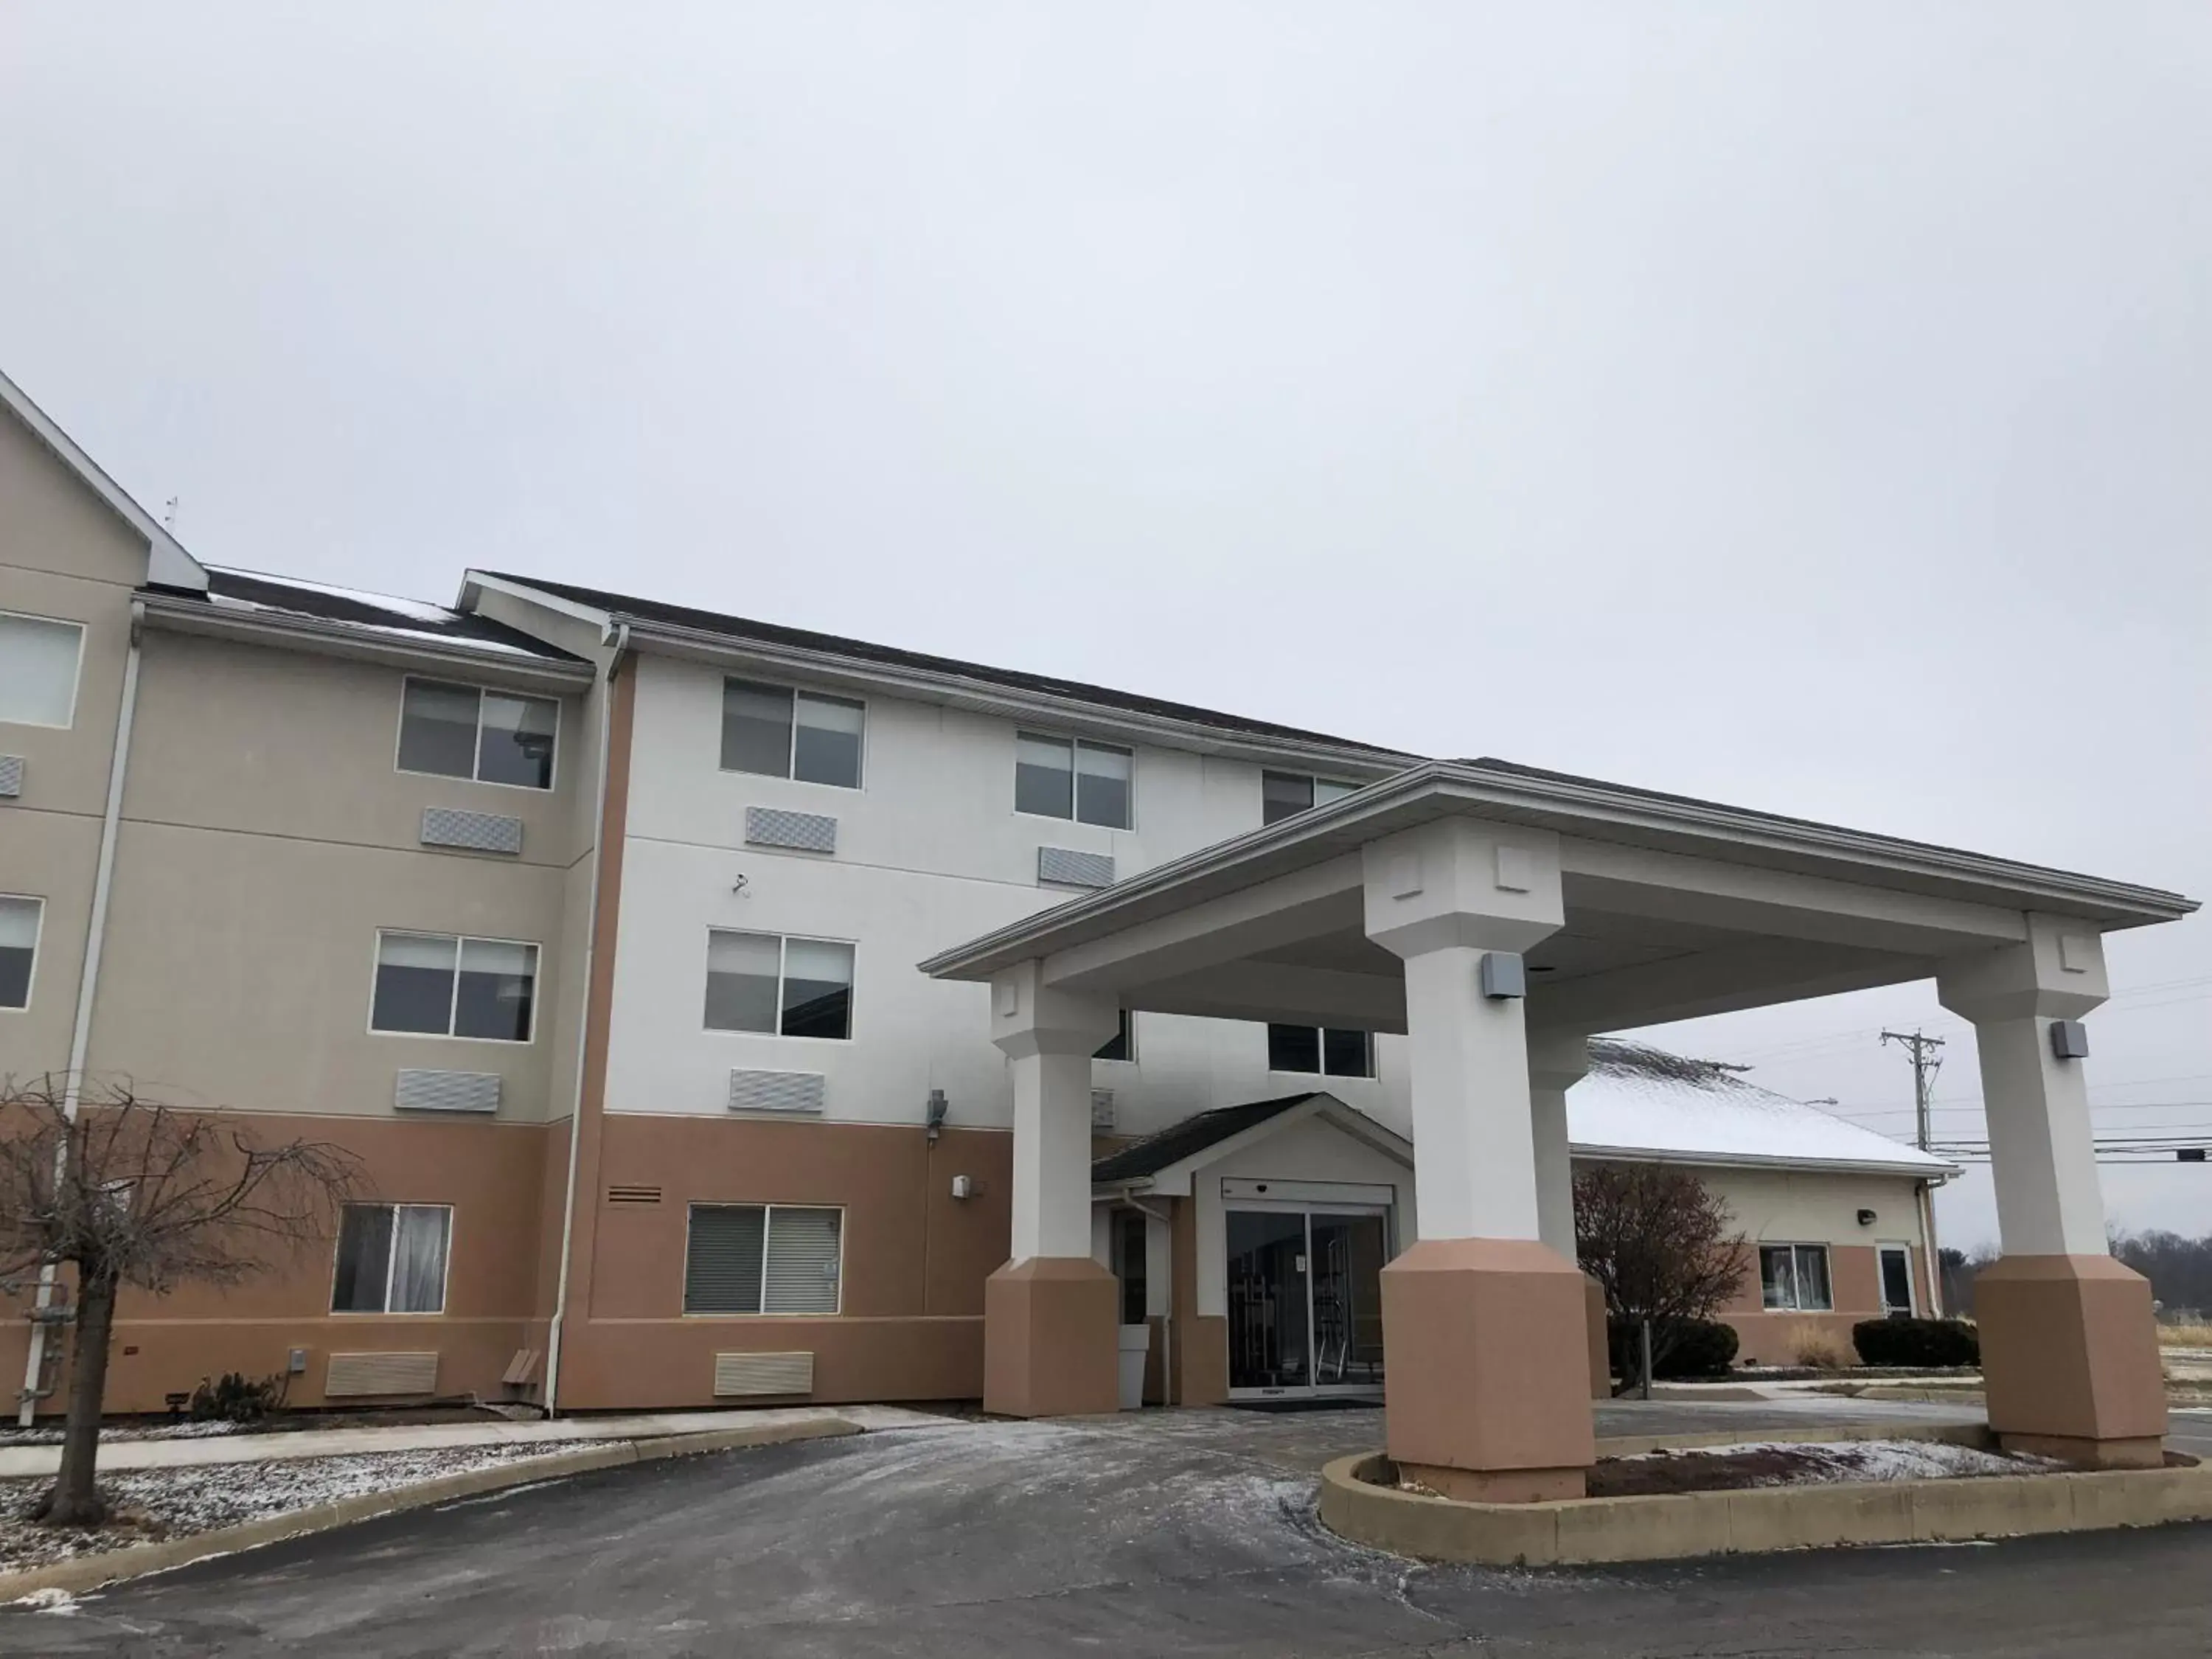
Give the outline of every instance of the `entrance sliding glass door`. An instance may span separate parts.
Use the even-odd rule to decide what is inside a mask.
[[[1227,1297],[1231,1395],[1255,1398],[1380,1393],[1384,1376],[1378,1274],[1389,1255],[1388,1216],[1384,1210],[1323,1209],[1285,1205],[1227,1209]]]

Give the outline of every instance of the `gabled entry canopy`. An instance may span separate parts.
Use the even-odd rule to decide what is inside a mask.
[[[984,981],[1024,961],[1038,962],[1043,986],[1164,1012],[1405,1031],[1405,982],[1401,958],[1368,936],[1363,848],[1443,818],[1477,818],[1555,845],[1565,925],[1528,948],[1527,1019],[1532,1030],[1595,1033],[1927,978],[1940,962],[2028,940],[2032,912],[2088,934],[2179,919],[2197,906],[2172,892],[1483,759],[1425,763],[1320,808],[1213,846],[938,955],[921,965],[937,977]]]

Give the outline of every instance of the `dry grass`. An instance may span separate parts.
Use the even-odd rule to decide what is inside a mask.
[[[1784,1334],[1784,1341],[1795,1364],[1804,1368],[1821,1370],[1841,1370],[1856,1363],[1856,1356],[1846,1338],[1841,1334],[1810,1321],[1792,1326]]]
[[[2160,1323],[2158,1328],[2159,1342],[2162,1347],[2212,1348],[2212,1323]]]

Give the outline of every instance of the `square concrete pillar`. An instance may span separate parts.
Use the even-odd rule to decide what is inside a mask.
[[[1559,1234],[1556,1133],[1546,1147],[1554,1228],[1567,1250],[1547,1243],[1523,999],[1492,993],[1520,975],[1484,969],[1488,955],[1516,956],[1558,929],[1563,920],[1556,836],[1520,827],[1452,817],[1370,844],[1364,850],[1367,933],[1404,960],[1417,1205],[1423,1237],[1382,1272],[1389,1453],[1407,1476],[1449,1496],[1500,1503],[1580,1497],[1594,1454],[1587,1283],[1572,1260],[1571,1202]]]
[[[1944,963],[1938,976],[1939,1000],[1974,1024],[2003,1255],[1977,1277],[1975,1293],[1990,1424],[2004,1445],[2094,1467],[2157,1467],[2162,1461],[2167,1410],[2149,1285],[2109,1255],[2082,1060],[2060,1058],[2050,1032],[2053,1021],[2080,1019],[2107,998],[2101,939],[2092,922],[2031,915],[2025,941]]]
[[[984,1407],[989,1412],[1026,1418],[1116,1410],[1118,1294],[1115,1279],[1091,1254],[1090,1090],[1092,1054],[1118,1029],[1119,1012],[1113,1001],[1060,993],[1044,983],[1040,964],[1030,961],[996,976],[993,985],[993,1041],[1009,1056],[1013,1085],[1012,1212],[1010,1260],[986,1282]]]

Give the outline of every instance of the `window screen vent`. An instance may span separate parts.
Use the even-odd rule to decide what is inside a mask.
[[[434,1352],[333,1353],[330,1356],[324,1392],[327,1397],[422,1395],[434,1394],[439,1356]]]
[[[430,807],[423,810],[419,836],[422,844],[504,854],[520,854],[523,846],[523,821],[519,817],[455,809]]]
[[[835,854],[838,819],[834,817],[776,809],[748,806],[745,816],[745,840],[749,845],[781,848],[828,854]]]
[[[0,799],[16,799],[21,794],[24,765],[23,757],[9,755],[0,755]]]
[[[1094,1089],[1091,1092],[1091,1127],[1094,1133],[1113,1133],[1115,1130],[1115,1092],[1111,1090]]]
[[[657,1185],[611,1185],[607,1188],[606,1196],[608,1204],[620,1206],[656,1206],[662,1201],[662,1188]]]
[[[1043,884],[1095,889],[1114,884],[1115,865],[1114,856],[1046,846],[1038,848],[1037,881]]]
[[[823,1074],[815,1073],[740,1069],[731,1072],[728,1110],[819,1115],[824,1109],[825,1079]]]
[[[720,1352],[714,1355],[713,1393],[717,1397],[811,1395],[813,1389],[814,1355],[810,1352],[769,1353]]]
[[[394,1103],[398,1109],[457,1113],[492,1114],[497,1111],[501,1097],[501,1079],[499,1074],[442,1070],[403,1068],[398,1072]]]

